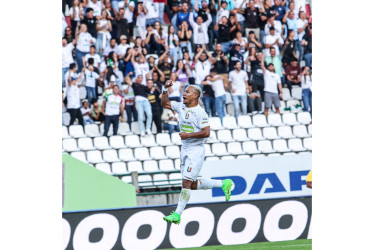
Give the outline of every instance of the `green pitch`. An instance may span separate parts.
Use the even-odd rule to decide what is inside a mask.
[[[216,246],[212,246],[193,248],[185,248],[179,250],[191,250],[195,249],[204,250],[255,250],[279,250],[277,249],[286,250],[311,250],[312,248],[312,240],[310,239],[305,239],[301,240],[286,241],[274,242],[269,242],[253,243],[238,245],[229,245],[231,246],[224,245]],[[172,250],[170,249],[165,249],[168,250]]]

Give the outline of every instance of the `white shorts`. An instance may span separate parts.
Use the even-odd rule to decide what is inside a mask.
[[[205,149],[203,145],[201,146],[190,146],[187,148],[182,148],[181,153],[181,169],[182,179],[188,179],[186,180],[196,181],[197,178],[203,165],[205,156]]]

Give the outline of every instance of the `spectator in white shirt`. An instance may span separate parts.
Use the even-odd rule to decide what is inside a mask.
[[[100,16],[97,16],[98,22],[96,25],[97,35],[96,46],[96,50],[99,52],[100,56],[103,52],[104,48],[106,48],[111,38],[112,25],[110,19],[107,18],[108,16],[106,9],[103,9]]]
[[[123,1],[121,1],[118,5],[119,9],[124,9],[124,13],[123,17],[127,20],[128,26],[129,24],[130,38],[133,34],[133,27],[134,29],[133,19],[135,8],[135,1],[125,0]]]
[[[173,84],[172,87],[168,88],[169,96],[169,100],[171,101],[175,101],[180,102],[181,93],[183,92],[183,88],[184,84],[177,80],[177,77],[175,72],[172,72],[170,76],[170,80]]]
[[[68,86],[70,86],[66,89],[67,95],[67,109],[70,115],[70,119],[69,126],[74,124],[75,121],[78,117],[78,121],[80,125],[84,126],[84,124],[82,114],[80,109],[81,105],[78,85],[81,83],[83,76],[83,72],[80,74],[78,78],[72,77],[72,71],[68,71]],[[85,67],[82,69],[85,70]]]
[[[305,34],[305,31],[309,24],[306,13],[304,11],[300,11],[299,14],[299,18],[297,21],[297,31],[299,39],[297,42],[297,47],[301,50],[299,50],[300,52],[299,57],[300,61],[303,60],[304,54],[304,46],[302,46],[302,40]]]
[[[179,45],[179,41],[178,37],[175,33],[175,30],[173,26],[171,25],[169,25],[168,29],[168,33],[164,35],[163,39],[165,40],[165,45],[169,47],[169,51],[170,51],[172,58],[173,56],[173,61],[176,62],[181,58],[181,55],[179,55],[180,50]]]
[[[301,77],[302,96],[303,106],[304,104],[303,110],[304,112],[308,112],[309,111],[312,117],[312,69],[307,66],[305,66],[302,70]],[[310,111],[309,109],[310,107]]]
[[[93,65],[91,65],[84,71],[85,77],[85,83],[87,95],[88,102],[91,106],[92,102],[91,104],[92,97],[93,98],[97,99],[96,90],[96,85],[97,81],[100,77],[100,75],[95,72],[94,73],[94,69]]]
[[[145,39],[146,29],[146,11],[142,2],[138,2],[138,8],[136,22],[136,29],[135,27],[136,32],[134,33],[134,37],[140,36],[143,39]]]
[[[248,73],[243,70],[241,70],[242,66],[242,65],[241,61],[236,61],[235,65],[234,66],[234,70],[229,73],[229,82],[232,94],[233,102],[234,104],[235,116],[237,120],[240,112],[240,106],[238,105],[241,105],[242,115],[246,115],[247,113],[247,94],[249,94],[248,75],[246,74]]]
[[[164,110],[163,108],[163,113],[161,117],[164,123],[163,129],[169,131],[169,135],[171,136],[174,131],[180,132],[179,127],[179,120],[178,113],[175,113],[177,112],[165,108]]]
[[[100,67],[101,59],[100,55],[96,54],[96,47],[93,45],[91,45],[89,54],[86,54],[84,58],[84,61],[86,65],[87,68],[88,66],[88,61],[91,57],[94,60],[93,63],[94,68],[99,69]]]
[[[266,56],[270,56],[270,48],[274,47],[276,51],[276,55],[279,55],[280,51],[280,49],[278,48],[282,47],[283,43],[284,43],[283,40],[279,34],[277,35],[273,26],[272,25],[269,29],[269,35],[266,36],[264,40],[265,47],[264,54]]]
[[[116,84],[113,88],[113,93],[106,96],[104,102],[103,100],[102,109],[103,109],[105,114],[104,129],[104,136],[108,135],[109,128],[112,123],[113,125],[113,135],[117,135],[119,123],[119,117],[123,115],[124,108],[123,103],[123,98],[119,93],[119,88]]]
[[[193,29],[193,41],[195,45],[207,45],[209,42],[208,32],[208,28],[212,21],[212,17],[211,17],[210,13],[207,13],[208,18],[207,21],[203,22],[203,18],[200,16],[196,17],[196,23],[194,19],[193,9],[191,7],[191,11],[189,17],[189,22]]]
[[[157,5],[152,0],[148,0],[148,1],[143,2],[146,10],[146,26],[151,25],[152,25],[157,21],[159,21],[159,9]]]
[[[80,32],[77,34],[78,38],[77,45],[75,53],[78,66],[78,72],[80,72],[83,66],[83,57],[90,52],[90,46],[94,44],[96,40],[95,38],[91,36],[91,34],[87,32],[87,28],[86,24],[81,24],[80,28]]]
[[[280,37],[282,30],[282,23],[280,21],[276,20],[275,19],[275,15],[272,15],[272,16],[268,18],[267,22],[264,29],[265,33],[265,35],[269,35],[270,33],[270,27],[274,27],[275,29],[275,35],[279,35]]]
[[[200,50],[195,57],[194,61],[195,63],[195,73],[196,71],[195,84],[197,85],[202,89],[203,87],[201,83],[209,74],[210,72],[213,60],[214,60],[209,52],[205,49],[205,44],[204,47],[200,49]]]
[[[133,50],[131,58],[131,63],[133,64],[135,73],[136,76],[141,75],[142,75],[142,85],[146,85],[146,76],[149,71],[149,67],[144,56],[141,52],[141,50],[139,47],[137,60],[135,57],[135,50]]]
[[[69,69],[69,65],[74,62],[72,54],[72,50],[73,51],[75,47],[73,46],[76,44],[77,40],[76,38],[72,43],[68,43],[66,38],[63,38],[62,41],[62,85],[64,88],[65,82],[65,75],[66,73]]]
[[[87,101],[83,101],[83,106],[82,104],[81,112],[83,117],[84,125],[88,124],[86,123],[94,124],[94,121],[92,119],[90,113],[91,115],[91,109],[90,109]]]
[[[103,6],[102,7],[102,2],[99,0],[89,0],[88,5],[87,3],[87,8],[92,8],[94,12],[93,11],[93,16],[100,16]]]
[[[110,41],[110,42],[105,48],[103,54],[104,56],[108,56],[110,52],[114,52],[116,51],[118,46],[117,45],[116,40],[115,38],[111,38]]]
[[[120,44],[117,46],[116,53],[118,57],[119,65],[119,69],[124,75],[125,69],[125,63],[123,59],[126,57],[126,53],[130,46],[131,45],[127,44],[128,39],[126,35],[121,35],[120,38]]]
[[[280,114],[280,98],[283,98],[282,91],[282,87],[281,80],[279,76],[275,71],[274,65],[271,63],[267,65],[267,69],[265,68],[264,61],[264,55],[262,55],[261,62],[261,67],[263,71],[264,77],[264,95],[265,109],[264,113],[267,118],[268,114],[268,110],[271,108],[272,104],[274,104],[276,111],[276,113]]]

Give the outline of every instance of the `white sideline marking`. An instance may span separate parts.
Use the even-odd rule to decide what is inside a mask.
[[[258,248],[260,247],[254,247],[256,250],[259,249],[263,249],[278,248],[276,249],[282,248],[293,247],[308,246],[312,246],[312,244],[302,244],[298,245],[294,245],[280,246],[274,246],[264,247]],[[238,250],[245,250],[253,248],[250,245],[249,248],[241,248]]]

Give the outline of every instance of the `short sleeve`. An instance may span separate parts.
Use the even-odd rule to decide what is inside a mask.
[[[229,74],[229,81],[233,81],[233,78],[231,72]]]
[[[206,127],[210,126],[207,113],[204,111],[203,111],[200,117],[199,125],[200,129],[202,129]]]
[[[177,112],[178,113],[180,112],[180,108],[181,104],[180,102],[172,101],[171,102],[171,106],[172,110]]]
[[[115,76],[113,74],[110,79],[110,82],[115,82],[116,80]]]
[[[248,81],[248,75],[245,71],[244,74],[244,80]]]

